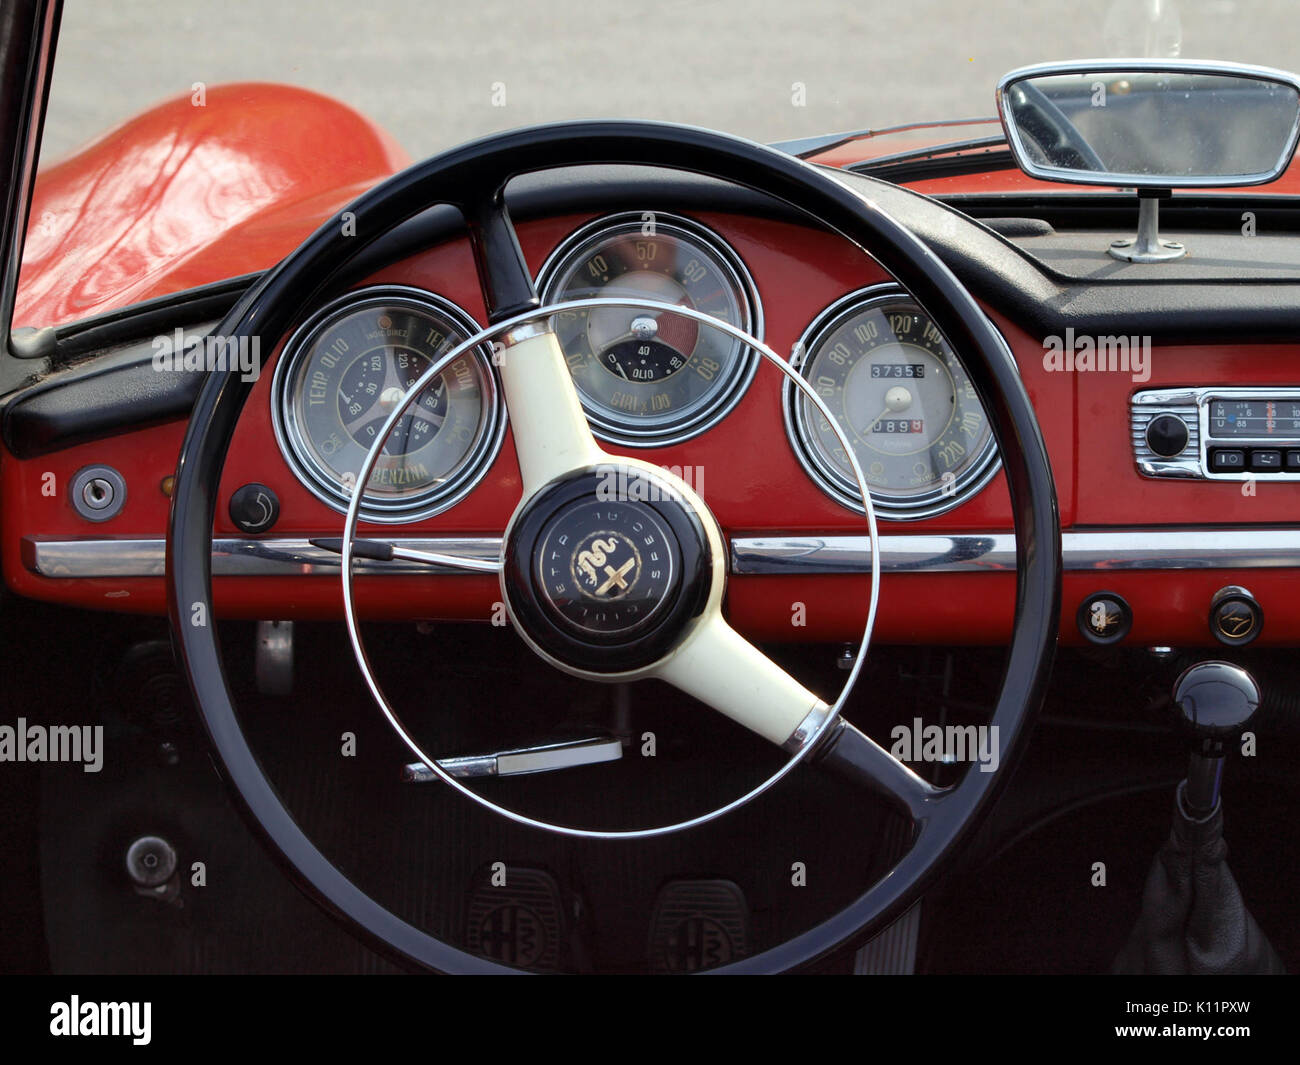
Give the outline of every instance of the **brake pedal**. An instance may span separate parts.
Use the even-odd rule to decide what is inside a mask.
[[[749,953],[750,935],[749,909],[743,891],[732,880],[678,880],[667,883],[660,889],[652,912],[649,949],[651,970],[658,973],[686,973],[716,967],[744,957]]]

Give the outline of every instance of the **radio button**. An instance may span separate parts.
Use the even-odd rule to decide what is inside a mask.
[[[1215,448],[1208,451],[1211,471],[1234,471],[1244,469],[1246,464],[1246,454],[1243,448]]]
[[[1285,452],[1284,459],[1284,465],[1287,470],[1300,470],[1300,449],[1289,449]]]
[[[1280,450],[1274,449],[1252,449],[1250,456],[1250,466],[1252,470],[1276,470],[1281,468],[1282,462],[1282,454]]]

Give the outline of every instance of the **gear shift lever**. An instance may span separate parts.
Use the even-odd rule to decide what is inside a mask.
[[[1236,744],[1260,703],[1259,687],[1247,671],[1227,663],[1214,661],[1191,666],[1176,680],[1173,696],[1180,722],[1193,741],[1187,779],[1178,786],[1171,835],[1154,860],[1145,884],[1141,916],[1112,969],[1119,973],[1206,974],[1237,973],[1271,974],[1285,971],[1280,959],[1250,913],[1226,861],[1227,845],[1223,837],[1223,807],[1219,794],[1228,745]]]
[[[1173,698],[1182,726],[1190,735],[1192,743],[1187,779],[1179,794],[1187,815],[1196,821],[1208,817],[1218,806],[1227,746],[1237,743],[1260,703],[1259,689],[1253,677],[1243,669],[1221,661],[1194,664],[1180,676],[1174,686]]]

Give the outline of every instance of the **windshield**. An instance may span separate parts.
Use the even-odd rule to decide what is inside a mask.
[[[994,116],[994,86],[1005,71],[1032,63],[1109,55],[1221,59],[1293,69],[1300,65],[1300,39],[1292,0],[1120,0],[1092,5],[1065,0],[980,5],[958,0],[865,3],[860,0],[723,0],[660,0],[642,5],[594,4],[587,0],[478,0],[465,4],[431,4],[424,0],[314,0],[310,3],[188,0],[67,0],[41,152],[42,181],[58,189],[59,169],[104,133],[167,101],[204,112],[205,122],[238,119],[247,129],[287,103],[284,97],[220,94],[227,83],[278,83],[323,93],[354,109],[393,139],[336,125],[338,144],[274,133],[276,151],[308,168],[317,154],[337,176],[332,200],[318,184],[291,222],[279,219],[285,241],[251,241],[227,248],[227,276],[263,269],[273,263],[341,202],[404,164],[491,132],[551,121],[594,117],[649,118],[700,125],[768,142],[796,141],[839,132]],[[69,229],[101,218],[97,204],[77,202],[75,216],[39,194],[34,203],[16,325],[53,325],[105,309],[96,292],[56,301],[40,290],[32,266],[69,247]],[[152,272],[159,239],[194,240],[193,253],[209,246],[174,220],[161,236],[154,232],[133,267],[140,276],[116,301],[151,298],[196,282],[195,271]],[[204,189],[205,204],[240,197],[240,210],[219,219],[230,239],[273,176]],[[140,151],[121,150],[96,178],[101,183],[136,167],[113,192],[115,204],[127,203],[149,170]],[[998,132],[997,128],[965,126],[937,132],[934,144]],[[155,146],[155,174],[176,162]],[[206,161],[209,176],[232,159]],[[834,162],[853,162],[852,146]]]

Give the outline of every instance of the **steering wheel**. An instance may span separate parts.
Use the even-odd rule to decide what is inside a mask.
[[[500,372],[520,464],[524,495],[504,538],[502,580],[510,618],[539,656],[570,673],[610,680],[660,675],[791,752],[847,774],[901,809],[913,823],[912,845],[894,868],[838,914],[780,945],[725,967],[735,972],[793,969],[882,926],[910,906],[952,856],[1004,781],[1046,687],[1055,645],[1060,593],[1060,532],[1051,469],[1037,421],[1010,350],[957,279],[923,244],[866,198],[820,169],[751,141],[665,122],[567,122],[491,136],[426,160],[387,180],[349,205],[350,227],[331,220],[244,295],[215,332],[225,338],[278,338],[352,257],[388,230],[436,204],[453,204],[466,220],[490,324],[501,325]],[[785,202],[874,256],[922,305],[964,359],[1001,451],[1012,500],[1017,548],[1017,591],[1014,630],[990,727],[1001,749],[998,771],[968,773],[949,789],[935,789],[852,726],[729,628],[719,614],[727,555],[720,528],[690,487],[645,462],[617,459],[630,475],[657,479],[657,509],[629,516],[650,524],[674,562],[674,581],[649,583],[636,616],[594,634],[538,579],[540,554],[559,537],[583,533],[564,524],[574,502],[588,498],[593,468],[605,457],[592,438],[557,340],[540,308],[505,202],[506,183],[520,174],[589,163],[668,167],[731,182]],[[465,952],[409,924],[357,887],[313,845],[281,801],[247,742],[234,707],[213,625],[211,578],[212,530],[223,463],[251,385],[235,369],[211,373],[195,403],[177,465],[167,550],[169,613],[181,658],[208,736],[247,818],[307,893],[355,932],[400,962],[445,971],[502,971],[502,965]],[[343,550],[347,570],[356,515],[351,513]]]

